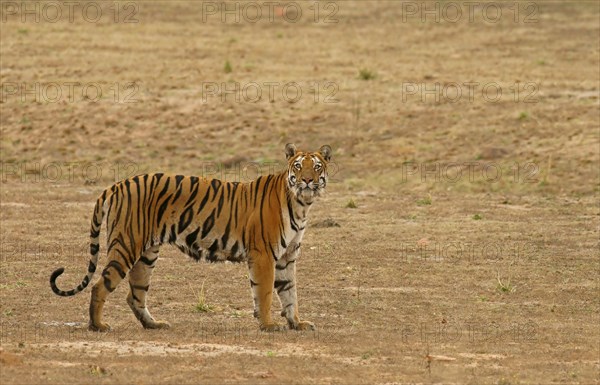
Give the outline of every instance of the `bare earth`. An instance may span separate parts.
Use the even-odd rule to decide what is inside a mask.
[[[600,369],[599,295],[600,149],[599,66],[600,6],[596,1],[502,3],[502,17],[495,23],[483,17],[481,4],[470,21],[466,5],[459,19],[446,2],[435,3],[379,1],[315,3],[303,3],[299,22],[290,22],[294,9],[277,6],[255,24],[246,19],[256,14],[247,8],[237,24],[231,17],[224,22],[204,2],[145,2],[123,3],[103,3],[100,21],[83,20],[81,12],[52,24],[43,14],[39,23],[3,8],[0,49],[2,90],[1,117],[0,384],[184,384],[193,383],[400,384],[409,383],[526,384],[598,384]],[[170,246],[163,246],[148,298],[154,317],[172,322],[171,330],[143,330],[126,304],[127,284],[120,284],[104,308],[113,331],[102,334],[87,331],[89,291],[67,299],[53,295],[47,280],[58,266],[67,268],[58,285],[67,289],[79,283],[87,268],[89,223],[96,196],[116,181],[134,174],[160,171],[244,181],[283,167],[285,142],[313,150],[326,143],[335,149],[328,193],[313,209],[298,268],[300,314],[317,325],[317,332],[260,333],[255,320],[245,265],[195,263]],[[439,23],[416,12],[425,6],[442,16]],[[297,99],[293,87],[282,97],[282,85],[295,81],[303,93]],[[208,312],[196,310],[202,287]],[[271,101],[266,82],[279,82]],[[66,95],[71,81],[77,83],[72,100]],[[471,98],[466,83],[477,84]],[[264,98],[253,102],[258,86]],[[277,301],[272,312],[279,319]]]

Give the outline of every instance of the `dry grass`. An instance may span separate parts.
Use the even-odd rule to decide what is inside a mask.
[[[211,383],[227,381],[243,383],[598,383],[598,192],[599,135],[598,96],[598,4],[539,2],[539,23],[514,23],[509,16],[498,23],[421,23],[417,17],[402,23],[402,7],[392,2],[339,2],[338,23],[287,22],[222,24],[217,16],[202,24],[198,3],[139,2],[139,23],[1,23],[2,84],[97,83],[103,88],[103,99],[56,103],[25,101],[9,94],[1,105],[2,139],[0,312],[2,383]],[[328,194],[313,208],[311,223],[330,221],[340,226],[308,227],[298,268],[300,314],[317,325],[318,333],[258,333],[245,266],[196,264],[171,247],[163,247],[149,294],[149,307],[155,317],[172,322],[172,330],[143,331],[126,304],[127,284],[120,285],[106,304],[106,318],[115,331],[101,336],[86,331],[89,291],[70,299],[58,298],[48,289],[50,271],[65,265],[62,287],[78,284],[87,266],[89,220],[96,196],[112,182],[135,173],[161,171],[245,180],[284,165],[283,146],[294,141],[302,148],[317,148],[326,142],[335,149]],[[294,102],[278,93],[254,103],[211,95],[202,101],[208,82],[244,87],[253,82],[297,82],[304,95]],[[465,88],[461,101],[407,94],[407,86],[446,86],[462,82],[497,83],[504,92],[499,102],[489,102],[478,93],[471,102]],[[206,281],[213,312],[190,311],[197,301],[199,284]],[[533,84],[535,103],[525,103],[527,84]],[[125,103],[132,81],[138,103]],[[365,82],[357,72],[362,68],[376,75]],[[120,90],[117,104],[111,89],[117,83]],[[520,83],[519,101],[511,88]],[[331,94],[338,103],[324,103]]]

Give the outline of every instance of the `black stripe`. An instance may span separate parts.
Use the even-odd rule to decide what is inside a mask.
[[[192,220],[193,216],[193,207],[189,206],[184,212],[181,216],[179,222],[178,229],[179,233],[181,233],[188,227]]]
[[[92,228],[90,232],[90,236],[93,238],[97,238],[100,234],[100,228],[99,228],[96,230],[95,230]]]
[[[255,283],[251,278],[250,281],[251,287],[256,286],[259,284]]]
[[[198,234],[200,230],[200,228],[199,226],[196,230],[191,233],[187,235],[185,240],[187,245],[190,246],[191,246],[196,242]]]
[[[293,284],[291,284],[284,287],[278,288],[277,289],[277,293],[280,293],[291,290],[295,285]]]
[[[211,182],[211,186],[212,186],[214,190],[214,194],[216,195],[221,185],[222,184],[220,180],[216,179],[213,179]]]
[[[129,180],[125,180],[125,184],[127,191],[127,211],[125,215],[126,216],[125,223],[129,223],[131,226],[131,217],[130,219],[132,208],[132,200],[130,188],[130,182]]]
[[[223,207],[224,201],[224,199],[225,189],[223,189],[219,198],[217,209],[217,217],[219,217],[221,213]]]
[[[231,217],[230,217],[228,222],[224,233],[221,239],[221,243],[224,250],[226,247],[229,236],[230,230],[230,223]]]
[[[129,258],[118,249],[115,249],[115,253],[117,253],[125,263],[128,269],[132,268],[131,267],[131,263],[129,262]]]
[[[202,230],[201,237],[202,239],[205,238],[212,229],[214,225],[215,221],[215,209],[213,209],[213,210],[202,226]]]
[[[238,247],[238,242],[235,242],[232,247],[231,250],[231,255],[234,259],[235,257],[235,256],[238,250],[239,246]]]
[[[139,260],[140,261],[146,265],[150,266],[153,265],[156,260],[157,259],[151,260],[144,256],[141,256]]]
[[[169,199],[165,199],[165,200],[161,205],[159,209],[157,220],[157,223],[160,223],[165,210],[167,206],[168,205]],[[170,178],[166,178],[165,184],[163,188],[159,194],[156,200],[156,202],[160,201],[161,199],[166,193],[168,189],[170,181]]]
[[[288,199],[287,205],[288,207],[288,211],[290,219],[290,223],[292,228],[295,232],[298,232],[298,227],[296,223],[295,219],[291,205],[291,201]]]
[[[102,196],[97,200],[95,209],[98,209],[101,213],[103,210],[103,204],[106,198],[107,190],[109,189],[105,190],[104,189]],[[101,226],[101,223],[96,222],[96,215],[97,217],[96,210],[95,211],[93,216],[92,217],[92,221],[93,225],[97,228]]]
[[[287,269],[288,265],[289,265],[295,262],[295,260],[291,260],[293,261],[289,261],[284,265],[286,266],[275,265],[277,266],[275,266],[277,270],[283,270]]]
[[[88,272],[91,273],[95,272],[96,270],[96,266],[93,261],[90,261],[88,267]],[[87,279],[87,276],[86,277]]]
[[[140,216],[141,212],[141,206],[139,203],[144,201],[141,198],[141,194],[140,187],[139,178],[140,177],[136,176],[132,178],[132,180],[136,186],[136,190],[137,196],[136,194],[138,204],[137,205],[136,213],[137,223],[136,222],[138,233],[140,232],[140,226],[142,225]]]
[[[276,263],[278,259],[272,246],[270,242],[269,245],[269,247],[271,251],[273,259],[274,259]]]
[[[232,194],[232,208],[235,203],[235,208],[234,215],[235,223],[234,227],[237,228],[238,224],[238,211],[239,201],[238,197],[236,197],[235,193],[237,192],[238,184],[239,183],[234,183],[234,186]]]
[[[196,197],[198,193],[200,185],[199,183],[198,185],[198,179],[199,178],[195,177],[191,177],[191,184],[190,189],[191,193],[189,197],[184,206],[188,206]],[[195,182],[194,179],[194,178],[195,178]]]
[[[155,223],[160,224],[161,222],[161,220],[167,207],[169,203],[169,201],[167,198],[161,205],[159,208],[157,220],[157,222]]]
[[[172,200],[171,199],[171,203],[175,203],[181,195],[183,190],[181,187],[177,188],[176,193]]]
[[[126,274],[123,270],[122,266],[120,265],[118,261],[114,260],[112,261],[110,261],[107,266],[104,270],[103,274],[104,276],[106,272],[107,274],[107,270],[109,267],[113,267],[117,272],[121,278],[121,279],[125,278]]]
[[[130,284],[130,290],[132,297],[136,302],[140,303],[140,302],[139,298],[135,295],[133,287],[131,283]],[[139,317],[137,317],[137,311],[135,310],[134,311],[136,314],[136,316],[139,320]]]
[[[99,244],[90,243],[90,252],[92,255],[96,255],[98,253],[99,249]]]
[[[185,177],[182,175],[176,175],[175,177],[176,183],[175,187],[178,188],[182,181]]]
[[[199,261],[201,257],[201,252],[196,245],[192,245],[188,251],[187,254],[197,261]]]
[[[292,307],[290,306],[294,306],[294,303],[289,303],[289,304],[285,306],[282,310],[280,314],[282,317],[286,316],[286,312],[287,308]]]
[[[294,287],[294,285],[291,280],[275,280],[274,285],[274,286],[277,290],[278,294],[279,293],[283,291],[286,291]]]
[[[216,255],[216,253],[219,249],[218,241],[219,240],[215,239],[212,245],[208,248],[209,254],[206,259],[209,261],[215,261],[217,260]]]
[[[171,226],[169,238],[169,243],[172,243],[176,241],[177,237],[176,229],[176,225],[174,224]]]
[[[110,292],[114,291],[115,288],[111,288],[111,281],[108,277],[104,276],[104,282],[103,282],[106,289]]]
[[[267,191],[269,183],[271,179],[272,175],[268,175],[263,188],[260,209],[259,214],[260,212],[260,218],[261,234],[263,241],[264,244],[268,243],[267,242],[265,238],[264,224],[263,213],[264,202],[267,195]]]
[[[260,184],[260,182],[262,178],[262,176],[259,176],[256,181],[256,185],[254,193],[254,200],[256,203],[256,200],[258,196],[258,191]]]
[[[246,246],[246,230],[244,226],[242,229],[242,247],[245,248]]]
[[[203,209],[208,201],[210,194],[210,189],[207,189],[206,193],[200,204],[198,211],[197,209],[197,214],[199,214]]]

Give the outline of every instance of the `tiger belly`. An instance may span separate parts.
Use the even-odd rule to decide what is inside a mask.
[[[228,261],[238,263],[247,261],[247,254],[245,250],[240,247],[241,242],[236,240],[229,240],[225,249],[219,239],[215,239],[211,241],[204,239],[201,241],[194,240],[194,237],[180,237],[174,241],[168,243],[172,244],[187,255],[197,261],[218,262],[223,262]]]

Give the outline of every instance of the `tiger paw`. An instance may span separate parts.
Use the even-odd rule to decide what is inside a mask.
[[[262,324],[260,325],[260,329],[261,331],[270,332],[274,332],[283,330],[283,328],[281,325],[274,323],[269,323],[267,324]]]
[[[169,322],[165,321],[154,321],[145,324],[142,326],[146,329],[169,329],[171,326]]]
[[[290,328],[293,329],[301,331],[308,330],[316,330],[315,324],[309,321],[301,321],[294,325],[290,325]]]
[[[109,324],[105,323],[101,323],[97,325],[90,323],[88,327],[89,332],[90,331],[101,332],[107,332],[112,329],[111,328]]]

